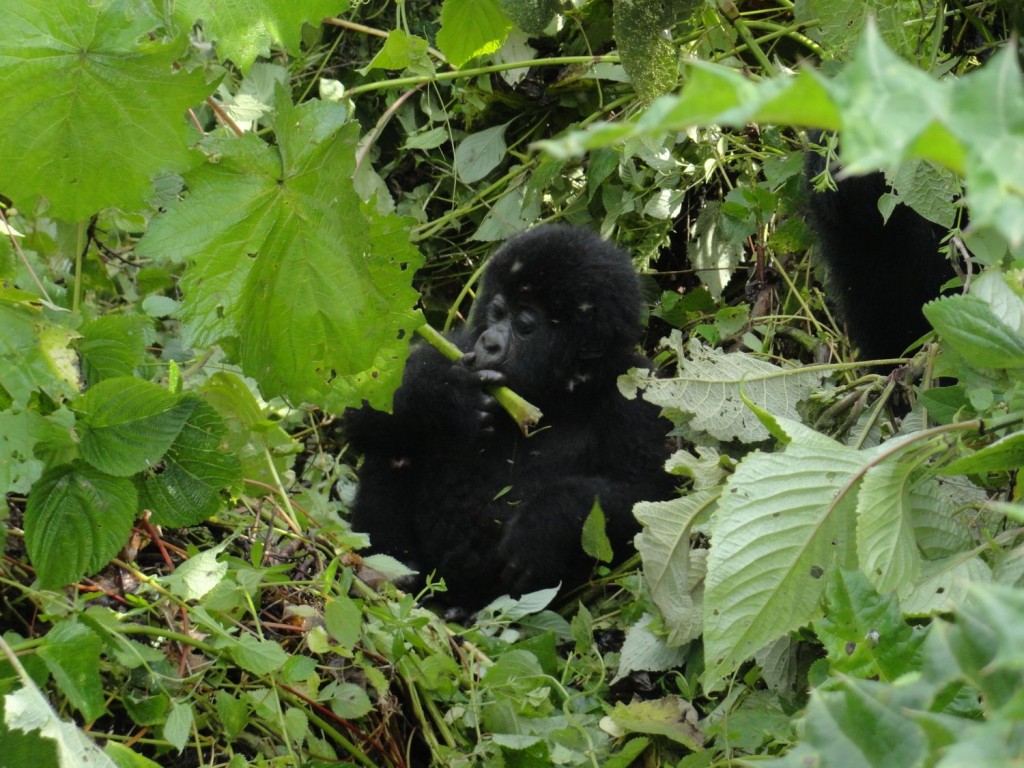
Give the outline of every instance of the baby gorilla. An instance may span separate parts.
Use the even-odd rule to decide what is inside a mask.
[[[631,509],[636,501],[670,499],[674,483],[663,468],[668,452],[665,436],[671,427],[648,402],[623,398],[615,379],[632,367],[650,365],[634,348],[641,329],[642,292],[628,256],[587,229],[546,224],[508,240],[489,260],[468,326],[448,337],[466,354],[455,364],[422,343],[411,354],[390,415],[365,407],[347,412],[344,423],[351,446],[364,456],[352,519],[353,528],[370,533],[372,549],[398,557],[424,574],[435,572],[447,582],[446,603],[473,610],[502,593],[517,594],[562,584],[565,589],[585,582],[594,564],[581,548],[582,526],[597,500],[606,517],[607,533],[617,557],[624,556],[638,527]],[[541,408],[545,415],[537,432],[526,438],[487,392],[488,385],[504,384]]]

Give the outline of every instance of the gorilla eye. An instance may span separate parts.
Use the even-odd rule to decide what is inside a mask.
[[[539,318],[533,313],[529,311],[522,311],[515,316],[514,323],[516,330],[520,335],[528,335],[536,329],[539,323]]]

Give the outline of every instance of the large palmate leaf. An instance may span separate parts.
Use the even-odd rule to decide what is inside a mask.
[[[197,19],[201,19],[205,38],[216,41],[216,52],[223,59],[231,59],[243,72],[247,72],[257,56],[270,54],[271,45],[279,45],[293,55],[300,53],[303,23],[318,25],[323,18],[345,12],[350,6],[349,0],[306,0],[297,3],[290,0],[178,0],[174,4],[174,16],[186,29]]]
[[[148,4],[111,0],[83,3],[56,3],[45,0],[4,0],[0,5],[0,121],[0,189],[18,201],[45,194],[55,215],[79,221],[105,206],[140,209],[152,190],[150,179],[158,173],[183,170],[191,161],[186,139],[185,110],[201,102],[214,89],[201,70],[176,69],[174,65],[187,49],[186,28],[168,31]]]
[[[422,259],[410,243],[402,219],[380,215],[360,201],[351,184],[359,128],[339,105],[313,101],[294,108],[284,98],[278,102],[276,145],[270,146],[255,137],[211,139],[205,146],[212,160],[186,177],[189,195],[156,222],[140,244],[142,252],[192,263],[183,282],[185,297],[182,314],[190,343],[199,347],[221,342],[259,383],[264,395],[283,395],[336,410],[364,399],[379,407],[387,407],[402,370],[411,333],[422,322],[412,308],[418,298],[410,282]]]

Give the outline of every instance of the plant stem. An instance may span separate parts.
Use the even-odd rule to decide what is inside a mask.
[[[486,387],[489,392],[517,423],[524,435],[529,434],[529,430],[539,422],[543,414],[539,409],[505,386]],[[429,324],[424,324],[417,329],[417,333],[421,336],[432,346],[450,360],[455,361],[462,357],[463,352],[459,349]]]

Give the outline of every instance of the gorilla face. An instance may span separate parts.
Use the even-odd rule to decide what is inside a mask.
[[[566,361],[564,345],[554,331],[557,324],[540,307],[528,302],[518,302],[500,293],[491,297],[485,309],[478,316],[483,322],[478,326],[473,350],[463,357],[463,363],[478,372],[489,371],[487,381],[509,385],[526,397],[543,397],[547,389],[544,385],[558,379]],[[539,376],[538,371],[545,371],[545,376]]]

